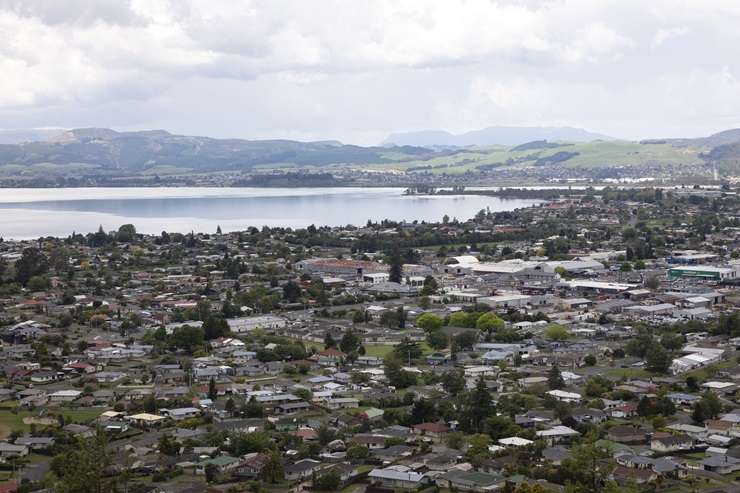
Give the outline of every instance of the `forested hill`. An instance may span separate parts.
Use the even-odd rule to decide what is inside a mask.
[[[342,144],[334,141],[302,142],[287,140],[258,140],[220,139],[205,137],[176,135],[162,130],[123,132],[102,128],[88,128],[67,131],[56,137],[45,141],[0,145],[0,164],[90,164],[109,169],[136,172],[156,166],[171,166],[196,171],[248,169],[258,165],[269,165],[283,163],[303,165],[386,163],[405,157],[418,158],[434,153],[428,149],[412,146],[388,147],[364,147]],[[392,154],[394,159],[387,157]]]

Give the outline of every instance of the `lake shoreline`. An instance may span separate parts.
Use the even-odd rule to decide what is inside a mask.
[[[122,188],[33,189],[5,189],[0,196],[0,236],[5,238],[28,239],[44,236],[66,237],[73,232],[94,232],[100,227],[107,231],[116,229],[123,224],[134,224],[141,233],[158,234],[163,231],[185,233],[193,231],[202,233],[213,232],[219,227],[224,231],[240,231],[262,226],[300,228],[311,225],[336,227],[351,225],[362,228],[368,221],[438,222],[445,216],[467,221],[481,210],[507,211],[539,204],[541,200],[497,197],[471,194],[428,197],[404,196],[402,187],[267,188],[176,187],[171,188]]]

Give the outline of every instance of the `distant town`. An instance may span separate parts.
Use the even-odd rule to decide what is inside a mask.
[[[437,222],[374,221],[347,227],[256,228],[235,232],[205,232],[142,234],[130,223],[110,232],[91,224],[89,234],[0,241],[0,492],[264,493],[341,491],[345,493],[448,492],[559,493],[740,492],[740,195],[731,183],[719,187],[567,189],[539,191],[540,204],[507,212],[480,211],[471,219],[457,220],[454,207]],[[409,189],[408,193],[438,193],[432,180]]]

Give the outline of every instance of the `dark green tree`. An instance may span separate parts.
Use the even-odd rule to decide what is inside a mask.
[[[558,366],[556,362],[548,372],[548,387],[552,390],[562,389],[565,385],[565,384]]]
[[[401,283],[402,279],[402,260],[400,252],[400,248],[398,242],[395,242],[391,250],[390,261],[389,277],[389,281],[392,282]]]

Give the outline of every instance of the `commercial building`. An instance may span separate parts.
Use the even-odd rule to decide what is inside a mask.
[[[737,269],[729,267],[721,267],[706,265],[685,265],[674,267],[668,269],[668,276],[672,278],[698,278],[708,280],[716,281],[733,280],[737,278]]]

